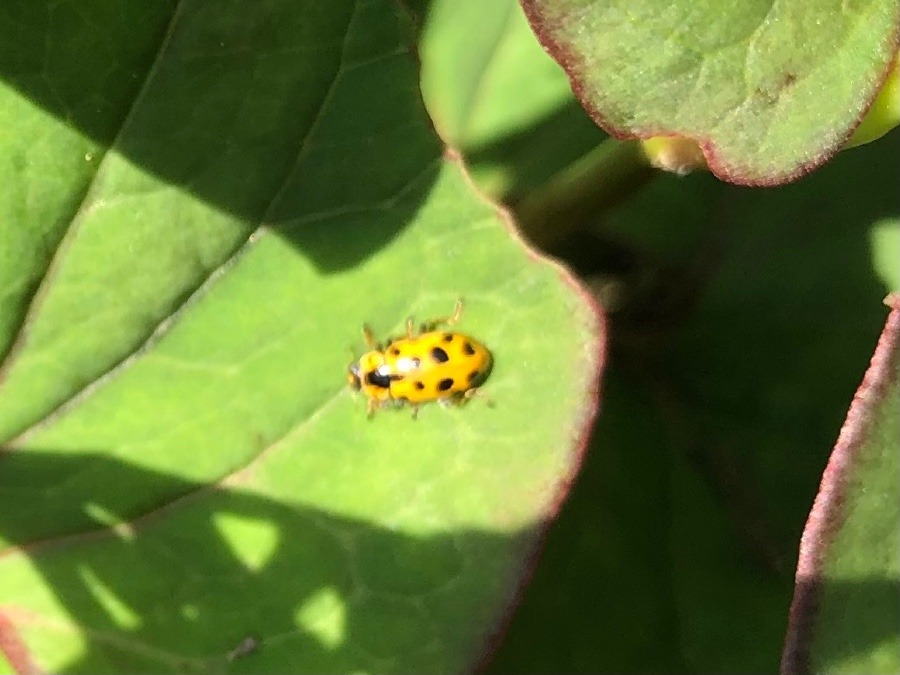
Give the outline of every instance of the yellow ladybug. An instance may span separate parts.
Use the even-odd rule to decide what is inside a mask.
[[[364,394],[367,399],[367,412],[370,417],[379,407],[411,405],[415,418],[420,404],[435,401],[445,404],[459,403],[472,397],[489,375],[493,362],[492,354],[481,342],[461,333],[436,330],[441,326],[451,326],[458,323],[464,303],[458,299],[453,315],[424,323],[420,326],[419,335],[415,333],[413,320],[408,318],[405,337],[388,340],[384,346],[377,342],[368,326],[363,325],[363,337],[370,350],[349,365],[347,379],[351,388]]]

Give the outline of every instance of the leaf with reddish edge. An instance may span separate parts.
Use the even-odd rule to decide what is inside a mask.
[[[616,138],[680,135],[699,141],[711,170],[723,180],[746,185],[767,185],[788,182],[817,167],[838,151],[860,122],[884,81],[898,42],[900,7],[895,0],[868,0],[850,7],[825,0],[801,3],[698,3],[687,0],[664,4],[646,1],[622,4],[606,0],[520,0],[543,46],[565,68],[577,96],[596,122]]]
[[[422,105],[408,19],[392,0],[207,3],[199,0],[129,5],[134,14],[110,11],[106,0],[44,1],[0,4],[0,293],[0,605],[5,670],[58,672],[439,672],[469,670],[506,615],[577,469],[595,407],[605,328],[596,308],[568,271],[525,246],[506,214],[478,193],[456,155],[441,144]],[[369,322],[379,337],[401,332],[408,316],[425,319],[446,314],[461,295],[466,301],[460,329],[484,340],[496,357],[482,400],[447,409],[429,404],[414,422],[408,408],[382,411],[367,421],[364,402],[345,387],[349,353],[364,348],[359,324]]]
[[[0,606],[0,671],[5,672],[12,672],[22,675],[28,675],[41,672],[32,659],[29,650],[21,638],[15,625],[5,614]],[[3,662],[4,657],[7,663]]]
[[[900,667],[900,652],[897,645],[897,628],[900,623],[900,567],[900,485],[897,481],[900,397],[900,296],[893,294],[886,301],[892,308],[866,374],[852,404],[822,478],[820,488],[802,536],[795,586],[781,668],[783,675],[798,675],[811,672],[896,673]]]

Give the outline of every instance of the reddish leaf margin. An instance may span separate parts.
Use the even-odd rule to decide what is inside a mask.
[[[621,140],[644,140],[657,137],[687,138],[696,143],[702,152],[709,170],[719,179],[730,183],[752,187],[772,187],[792,182],[810,173],[828,161],[846,145],[870,110],[892,70],[894,60],[888,60],[882,72],[875,81],[879,83],[873,90],[869,99],[856,120],[833,146],[808,162],[799,166],[792,172],[769,177],[749,177],[736,174],[721,160],[716,144],[708,138],[689,136],[665,128],[637,133],[614,126],[590,100],[581,81],[580,65],[582,60],[575,51],[568,46],[554,39],[538,6],[540,0],[518,0],[535,35],[543,48],[563,69],[569,79],[572,91],[582,106],[596,124],[612,137]],[[900,23],[898,23],[891,38],[892,49],[895,54],[900,46]]]
[[[5,657],[15,673],[19,675],[38,675],[42,672],[32,658],[29,650],[20,636],[14,624],[7,614],[2,606],[0,606],[0,653]]]
[[[892,294],[884,300],[891,310],[862,383],[856,393],[824,472],[819,489],[802,535],[795,579],[795,591],[789,613],[788,626],[780,669],[781,675],[798,675],[810,672],[809,649],[813,636],[822,586],[823,565],[831,542],[844,521],[846,492],[861,447],[865,441],[873,412],[883,400],[888,388],[897,376],[897,367],[900,362],[900,294]]]

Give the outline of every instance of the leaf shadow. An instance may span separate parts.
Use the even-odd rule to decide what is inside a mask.
[[[534,545],[534,530],[526,529],[506,535],[474,530],[417,536],[306,506],[290,505],[239,487],[205,486],[94,453],[62,453],[43,451],[15,451],[0,457],[0,501],[13,507],[0,509],[0,534],[11,546],[0,550],[0,618],[33,641],[75,654],[68,661],[53,663],[53,672],[439,672],[467,670],[482,656],[516,592],[518,573],[501,582],[487,572],[482,585],[477,582],[479,573],[500,561],[521,571]],[[123,495],[146,494],[141,516],[121,511]],[[100,491],[86,475],[100,475],[108,488]],[[182,495],[154,505],[159,494]],[[35,529],[46,532],[42,539],[34,540]]]
[[[47,225],[47,248],[54,248],[99,183],[127,197],[165,192],[191,194],[228,218],[223,228],[238,228],[246,238],[262,228],[279,233],[298,224],[326,222],[303,237],[286,237],[326,273],[354,266],[390,242],[410,222],[438,172],[433,169],[443,150],[429,123],[418,89],[417,72],[409,50],[394,45],[410,39],[408,20],[390,6],[344,0],[329,4],[326,12],[316,1],[259,3],[236,0],[220,7],[190,0],[172,0],[112,9],[100,0],[69,5],[41,0],[31,3],[5,3],[0,10],[0,79],[43,111],[15,101],[11,118],[22,121],[24,144],[10,148],[10,161],[20,169],[39,165],[44,175],[25,175],[25,182],[59,174],[66,184],[46,197],[56,222]],[[343,213],[372,214],[372,219],[341,223]],[[39,139],[51,148],[36,162],[33,145]],[[113,181],[105,170],[114,161],[118,173]],[[367,32],[377,22],[374,45]]]

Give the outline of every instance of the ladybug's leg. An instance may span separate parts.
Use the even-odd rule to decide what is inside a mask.
[[[369,398],[367,404],[367,416],[370,420],[374,415],[379,406],[379,402],[373,398]]]
[[[406,320],[406,330],[407,338],[412,339],[415,337],[414,332],[414,322],[411,317]]]
[[[374,336],[369,326],[364,324],[362,328],[363,338],[366,344],[370,349],[375,350],[381,350],[381,346],[374,337]]]
[[[478,387],[473,387],[473,388],[466,390],[462,395],[460,402],[461,403],[467,402],[473,398],[477,397],[485,402],[488,407],[493,407],[494,403],[491,399],[486,397]]]
[[[463,298],[458,298],[456,302],[453,315],[445,322],[449,325],[457,324],[461,317],[463,309]]]
[[[417,419],[419,409],[419,405],[417,404],[410,404],[412,409],[412,419],[415,420]]]
[[[463,405],[473,394],[468,393],[473,391],[475,391],[471,389],[464,392],[457,392],[445,397],[438,399],[438,403],[445,408],[457,407]]]
[[[452,326],[460,321],[463,308],[463,302],[462,298],[458,298],[454,309],[454,313],[450,316],[438,318],[426,323],[422,324],[422,332],[428,332],[433,330],[442,325]]]

